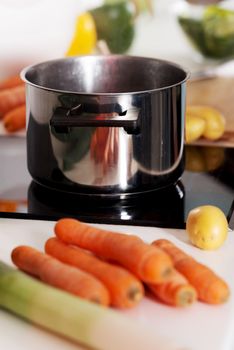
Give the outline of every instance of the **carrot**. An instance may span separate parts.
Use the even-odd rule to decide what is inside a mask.
[[[40,252],[33,248],[28,246],[17,246],[12,252],[11,256],[12,260],[17,267],[33,276],[40,278],[43,282],[76,295],[82,298],[104,305],[109,305],[109,293],[104,285],[92,275],[67,265],[48,255]]]
[[[0,211],[3,212],[16,212],[17,208],[17,202],[12,200],[0,200]]]
[[[67,245],[56,238],[50,238],[45,245],[45,249],[46,253],[65,263],[79,268],[93,275],[101,281],[106,286],[110,293],[111,300],[111,304],[116,307],[123,308],[129,308],[135,306],[143,298],[144,290],[142,283],[132,274],[123,268],[103,261],[88,252],[76,247]]]
[[[27,206],[27,200],[13,199],[1,199],[0,202],[0,211],[3,212],[16,212],[18,208],[20,205]]]
[[[0,82],[0,90],[8,89],[11,88],[21,85],[25,84],[24,83],[20,77],[19,75],[15,75],[5,79]]]
[[[59,220],[56,224],[54,230],[57,237],[66,243],[76,245],[82,248],[89,250],[102,257],[116,262],[125,267],[133,273],[144,282],[155,283],[159,283],[168,278],[172,270],[172,262],[168,255],[158,248],[152,246],[143,242],[141,239],[136,236],[117,233],[112,232],[89,226],[74,219],[65,218]]]
[[[193,286],[189,284],[186,278],[175,269],[174,269],[172,274],[170,278],[166,281],[160,284],[149,284],[147,285],[153,294],[166,304],[174,306],[187,306],[191,304],[196,301],[197,297],[197,293]]]
[[[178,248],[172,243],[170,241],[161,239],[154,242],[152,244],[164,250],[172,259],[174,263],[175,268],[186,277],[189,282],[197,291],[198,295],[198,299],[204,302],[211,304],[219,304],[224,302],[228,299],[230,292],[227,284],[219,277],[209,268],[202,264],[198,262]]]
[[[5,114],[3,118],[3,122],[4,126],[8,132],[15,132],[19,130],[24,129],[26,126],[26,106],[24,105],[22,105],[11,110],[7,113]]]
[[[22,84],[22,86],[18,86],[13,88],[7,89],[0,91],[0,117],[4,116],[7,113],[14,108],[21,105],[25,103],[25,88]]]

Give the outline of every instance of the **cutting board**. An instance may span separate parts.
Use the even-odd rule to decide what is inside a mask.
[[[133,309],[119,312],[134,322],[153,330],[157,334],[170,339],[175,344],[182,344],[183,349],[200,350],[232,350],[234,312],[233,295],[226,304],[219,306],[211,306],[198,302],[189,308],[181,309],[167,306],[146,296],[138,306]],[[96,226],[129,234],[136,234],[147,242],[151,242],[156,239],[167,238],[183,249],[201,262],[212,268],[229,283],[232,293],[234,289],[234,280],[233,275],[234,267],[234,232],[230,232],[227,241],[218,251],[208,252],[201,251],[189,244],[186,233],[182,230],[145,227],[138,227],[103,225]],[[0,310],[0,339],[1,349],[22,350],[33,348],[35,350],[47,349],[66,350],[83,349],[75,345],[30,324],[5,311]],[[24,244],[43,250],[44,243],[53,233],[54,222],[13,219],[0,219],[0,259],[7,263],[11,264],[10,255],[11,250],[17,245]]]
[[[220,140],[216,141],[210,141],[202,139],[193,144],[210,145],[216,146],[215,145],[227,147],[234,147],[234,83],[234,77],[217,77],[215,78],[200,80],[189,81],[187,88],[187,105],[205,105],[210,106],[216,108],[221,111],[225,118],[226,122],[226,128],[225,132],[223,136]]]

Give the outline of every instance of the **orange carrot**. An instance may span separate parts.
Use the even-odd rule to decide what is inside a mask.
[[[82,248],[89,250],[98,255],[106,259],[117,262],[125,267],[133,273],[144,282],[155,283],[160,283],[169,277],[172,269],[172,262],[168,255],[158,248],[152,246],[143,242],[141,239],[136,236],[131,235],[131,236],[119,233],[116,233],[96,228],[80,222],[74,219],[65,218],[58,221],[55,226],[55,232],[58,238],[66,243],[76,245]]]
[[[100,281],[90,274],[67,265],[48,255],[40,252],[33,248],[28,246],[17,246],[12,252],[11,257],[15,265],[22,270],[34,276],[39,278],[44,282],[55,287],[59,288],[85,299],[104,305],[109,305],[109,293],[105,286]]]
[[[8,132],[15,132],[25,128],[26,124],[26,106],[24,105],[22,105],[11,110],[7,113],[5,114],[3,118],[3,122],[4,126]]]
[[[0,211],[3,212],[16,212],[17,208],[17,202],[12,200],[0,200]]]
[[[7,113],[14,108],[21,105],[25,103],[25,88],[23,84],[22,86],[18,86],[13,88],[7,89],[0,91],[0,117],[4,116]]]
[[[166,281],[160,284],[147,284],[152,293],[163,302],[169,305],[176,306],[186,306],[190,305],[196,301],[197,297],[197,293],[193,286],[191,286],[185,277],[176,270],[174,269],[172,274],[170,278]]]
[[[228,299],[230,292],[227,284],[210,269],[204,265],[198,262],[178,248],[172,243],[170,241],[161,239],[154,242],[152,244],[164,250],[168,254],[169,254],[173,261],[176,269],[185,276],[191,285],[196,289],[198,294],[198,298],[202,301],[211,304],[219,304],[226,301]]]
[[[20,205],[27,206],[27,204],[28,204],[26,200],[14,199],[1,199],[0,202],[0,212],[16,212],[18,208]]]
[[[51,255],[64,263],[77,267],[93,275],[101,281],[106,286],[110,293],[111,300],[111,304],[116,307],[123,308],[129,308],[135,306],[143,298],[144,290],[142,283],[132,274],[123,268],[103,261],[99,259],[90,253],[77,247],[71,246],[65,244],[57,238],[50,238],[45,245],[45,249],[46,253]]]
[[[20,77],[19,75],[15,75],[5,79],[0,82],[0,90],[12,88],[20,85],[23,85],[24,83]]]

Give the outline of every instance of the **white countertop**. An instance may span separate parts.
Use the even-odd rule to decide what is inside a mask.
[[[196,350],[232,350],[232,344],[234,321],[234,305],[232,296],[226,304],[218,306],[211,306],[198,302],[189,308],[181,309],[166,306],[145,297],[139,305],[131,310],[121,311],[125,316],[153,330],[156,334],[172,340],[175,345],[182,345],[185,349]],[[234,232],[230,232],[227,241],[218,251],[209,252],[200,250],[192,246],[188,242],[186,233],[182,230],[173,230],[145,227],[98,225],[100,227],[111,229],[116,231],[135,234],[141,236],[147,243],[159,238],[168,238],[201,262],[210,267],[228,282],[233,294],[234,287],[233,271],[234,261]],[[69,350],[78,349],[77,346],[33,326],[4,311],[0,311],[0,341],[2,349],[18,350],[29,349],[32,345],[34,350],[48,349]],[[10,219],[0,219],[0,259],[10,264],[10,253],[13,247],[22,244],[30,245],[42,250],[45,240],[53,234],[54,222]]]

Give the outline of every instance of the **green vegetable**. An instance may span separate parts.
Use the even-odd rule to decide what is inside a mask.
[[[125,0],[105,0],[104,3],[105,4],[110,5],[122,3],[127,1]]]
[[[234,11],[229,10],[221,8],[217,6],[213,5],[214,6],[207,6],[206,10],[205,10],[201,19],[196,19],[185,16],[179,16],[178,20],[181,26],[191,41],[200,51],[203,55],[208,57],[215,58],[226,58],[234,56]]]
[[[225,58],[234,55],[234,11],[223,9],[216,6],[211,6],[207,8],[204,14],[203,25],[206,38],[206,42],[208,51],[212,53],[216,53],[216,57]]]
[[[188,37],[197,49],[205,56],[209,56],[210,54],[208,49],[207,48],[205,39],[204,32],[201,21],[196,19],[183,17],[179,17],[178,20],[185,33],[186,33]]]
[[[103,312],[102,308],[96,310],[95,306],[69,294],[48,286],[28,276],[27,275],[0,262],[0,305],[3,307],[32,322],[82,343],[92,345],[93,341],[90,337],[92,329]]]
[[[128,0],[129,2],[133,4],[136,8],[137,13],[139,13],[147,11],[152,12],[153,4],[153,0]],[[104,3],[110,5],[116,4],[119,3],[126,2],[126,0],[105,0]]]
[[[128,350],[132,349],[137,350],[156,350],[154,349],[166,350],[175,349],[175,347],[170,346],[163,340],[143,327],[138,327],[132,322],[116,312],[86,301],[62,291],[49,286],[1,262],[0,263],[0,306],[31,322],[79,343],[83,344],[93,349],[106,350]]]
[[[98,40],[105,40],[109,48],[112,53],[125,53],[130,47],[133,41],[134,37],[134,12],[132,6],[128,2],[124,1],[119,3],[110,4],[106,4],[100,7],[90,11],[94,19],[96,26]]]

